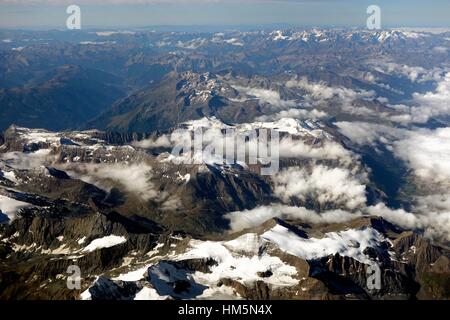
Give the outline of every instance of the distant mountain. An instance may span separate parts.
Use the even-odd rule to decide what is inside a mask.
[[[120,88],[118,79],[110,74],[96,70],[67,65],[57,68],[37,77],[26,86],[4,89],[0,89],[0,129],[3,130],[12,124],[56,130],[76,128],[100,113],[108,107],[116,100],[124,95],[124,91]]]
[[[84,32],[68,35],[63,32],[26,32],[0,31],[0,37],[8,41],[0,41],[0,84],[0,130],[14,123],[29,127],[43,127],[56,130],[77,128],[88,121],[90,127],[123,131],[145,131],[167,128],[183,121],[213,115],[224,121],[247,121],[267,113],[268,107],[255,99],[241,100],[232,87],[239,77],[250,79],[250,83],[239,83],[247,87],[276,90],[284,100],[292,98],[285,86],[276,83],[290,80],[291,76],[305,77],[314,82],[325,82],[330,86],[373,91],[393,104],[403,104],[411,99],[413,93],[433,90],[434,68],[445,65],[450,52],[444,47],[449,35],[393,30],[370,31],[364,30],[315,29],[301,30],[288,29],[282,30],[244,32],[234,31],[220,33],[134,32]],[[393,64],[386,71],[379,68],[382,63]],[[415,77],[425,70],[430,71],[421,79]],[[51,117],[58,117],[58,123],[51,121]],[[297,95],[294,100],[299,101],[302,97]],[[257,76],[266,79],[258,82]]]
[[[210,73],[200,73],[188,72],[181,73],[171,72],[160,83],[137,92],[118,102],[109,110],[88,124],[88,128],[97,128],[118,131],[149,132],[156,130],[164,130],[175,126],[185,121],[199,119],[206,116],[214,116],[226,122],[241,122],[253,119],[264,114],[264,107],[259,104],[257,100],[240,100],[240,93],[225,79]]]

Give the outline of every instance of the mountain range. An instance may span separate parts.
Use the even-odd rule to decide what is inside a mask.
[[[450,33],[400,30],[293,29],[285,30],[229,31],[218,33],[131,31],[0,31],[0,189],[0,299],[90,299],[95,300],[256,299],[449,299],[450,269],[450,193],[450,105]],[[265,131],[271,131],[270,142],[276,141],[276,170],[267,176],[267,157],[251,163],[251,150],[261,150],[258,144]],[[234,142],[233,157],[242,149],[246,157],[239,162],[228,154],[207,154],[205,150],[224,150],[230,141]],[[69,271],[74,266],[81,271],[79,287],[71,288]],[[203,134],[199,152],[191,143],[197,133]]]

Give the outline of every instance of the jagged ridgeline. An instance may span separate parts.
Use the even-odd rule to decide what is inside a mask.
[[[448,250],[415,233],[376,217],[363,217],[352,207],[354,199],[339,202],[322,201],[311,192],[299,197],[284,198],[277,190],[284,185],[274,178],[259,175],[256,168],[239,165],[220,165],[216,163],[184,164],[174,163],[169,152],[155,142],[169,132],[149,136],[88,131],[56,133],[11,126],[5,133],[1,153],[0,200],[2,208],[1,245],[2,298],[77,299],[151,299],[206,298],[291,299],[443,298],[448,297]],[[261,127],[276,127],[288,137],[311,147],[316,152],[326,144],[337,143],[337,138],[308,122],[285,121],[276,123],[259,123]],[[368,290],[367,269],[375,263],[380,266],[383,281],[381,290]],[[67,286],[67,268],[75,264],[82,271],[82,287],[71,291]],[[351,154],[343,151],[341,160],[322,159],[323,164],[363,171],[363,166],[347,161]],[[288,154],[281,164],[281,170],[312,167],[311,160],[299,159]],[[205,119],[184,123],[184,128],[208,128],[228,126],[215,119]],[[335,220],[324,217],[336,210],[348,210],[348,217]],[[382,199],[382,194],[374,185],[370,193]]]

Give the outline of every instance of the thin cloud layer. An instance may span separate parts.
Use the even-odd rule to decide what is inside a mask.
[[[418,66],[411,66],[404,64],[399,64],[391,62],[384,63],[380,63],[376,62],[374,66],[374,69],[379,72],[390,74],[401,75],[407,78],[412,82],[417,82],[419,83],[429,81],[440,81],[440,71],[436,70],[428,70],[422,67]]]
[[[340,132],[358,145],[369,145],[376,146],[377,143],[383,143],[390,149],[393,142],[399,139],[408,137],[410,133],[408,130],[395,128],[388,125],[357,121],[351,122],[344,121],[334,123],[339,129]]]
[[[343,164],[347,165],[356,160],[353,156],[351,152],[346,149],[336,142],[332,141],[324,141],[320,146],[308,144],[301,140],[295,140],[290,137],[280,139],[279,150],[280,157],[285,158],[321,159],[337,160]]]
[[[282,99],[280,93],[274,90],[263,89],[259,88],[244,87],[240,86],[233,87],[241,93],[250,97],[251,98],[255,98],[259,100],[264,103],[268,103],[275,108],[280,109],[287,108],[291,108],[299,104],[293,100],[286,100]]]
[[[276,204],[268,206],[262,206],[249,210],[231,212],[224,217],[230,221],[230,232],[238,232],[247,229],[254,228],[271,219],[276,218],[298,220],[307,223],[317,224],[328,223],[344,223],[363,216],[380,216],[404,229],[422,230],[425,237],[450,241],[450,211],[444,212],[412,213],[406,211],[402,209],[391,209],[381,202],[379,204],[365,208],[359,211],[354,212],[350,212],[343,210],[330,210],[319,213],[302,207],[291,206]]]
[[[444,118],[450,116],[450,72],[441,77],[439,73],[430,71],[432,74],[427,76],[423,75],[423,81],[435,81],[437,84],[435,91],[431,91],[424,93],[413,93],[411,103],[413,105],[391,105],[390,107],[400,113],[389,117],[390,120],[404,125],[413,123],[420,124],[427,123],[430,119],[442,117]],[[413,78],[418,75],[414,72]]]
[[[308,98],[318,100],[328,100],[334,98],[338,98],[344,101],[349,101],[353,100],[357,98],[370,98],[374,96],[374,92],[361,90],[359,91],[354,90],[343,87],[332,87],[323,82],[311,82],[305,77],[301,77],[303,78],[289,80],[286,84],[287,87],[294,88],[299,88],[304,90],[308,92],[309,94]]]
[[[139,164],[77,164],[74,166],[67,166],[67,171],[74,177],[95,185],[104,190],[109,191],[118,184],[122,186],[127,192],[138,195],[140,197],[144,200],[156,199],[160,195],[150,180],[151,178],[152,168],[144,163]]]
[[[336,223],[348,221],[358,216],[358,213],[351,213],[341,210],[334,210],[318,213],[312,210],[309,210],[303,207],[299,207],[276,204],[271,206],[261,206],[254,209],[241,211],[231,212],[225,216],[230,222],[230,229],[235,232],[250,228],[256,227],[273,218],[292,219],[298,219],[310,223]]]
[[[258,121],[274,121],[279,120],[285,118],[293,118],[305,120],[310,119],[316,120],[325,118],[329,115],[325,111],[314,109],[310,109],[290,108],[292,109],[283,110],[279,112],[274,114],[261,116],[256,119]]]

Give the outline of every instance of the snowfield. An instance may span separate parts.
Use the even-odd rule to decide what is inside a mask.
[[[0,211],[8,217],[9,221],[13,221],[16,217],[16,213],[21,209],[32,206],[31,205],[31,204],[24,202],[19,201],[2,195],[0,195]]]
[[[279,257],[271,256],[267,253],[258,254],[261,242],[256,234],[247,234],[229,242],[217,242],[207,241],[205,242],[194,240],[190,242],[192,249],[185,254],[178,257],[178,260],[201,258],[213,258],[219,265],[211,267],[211,273],[204,273],[198,272],[194,273],[193,277],[196,282],[203,284],[215,285],[222,278],[229,278],[234,279],[242,283],[253,282],[261,279],[256,273],[270,270],[273,274],[264,280],[268,283],[277,287],[297,285],[298,281],[295,277],[297,273],[295,267],[286,264]]]
[[[338,253],[342,256],[352,257],[362,263],[369,264],[374,263],[363,253],[366,248],[371,247],[375,248],[380,246],[380,244],[386,240],[379,232],[372,228],[367,228],[360,230],[351,229],[346,231],[326,233],[322,239],[312,238],[307,239],[300,237],[288,229],[280,225],[278,225],[273,228],[262,235],[262,238],[278,245],[282,250],[306,260],[313,260],[332,255]]]
[[[112,247],[126,242],[126,238],[122,236],[110,235],[111,236],[107,236],[93,240],[90,244],[83,249],[83,252],[91,252],[99,249]]]

